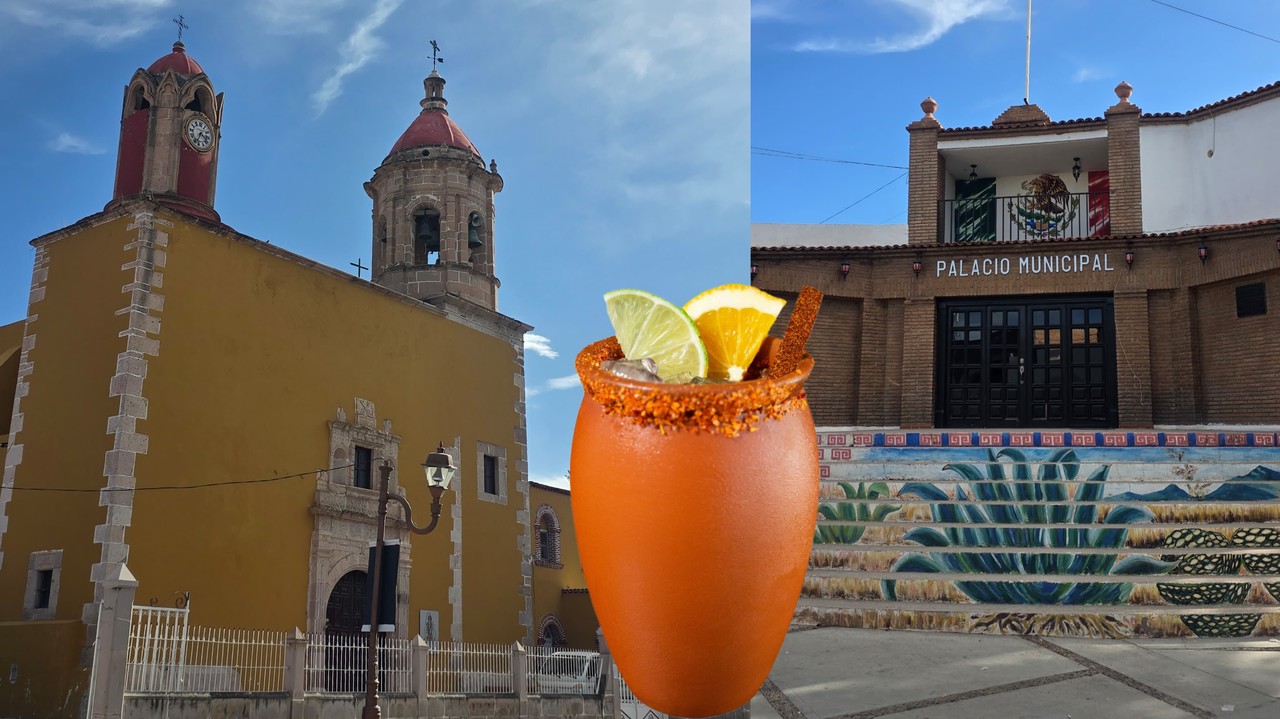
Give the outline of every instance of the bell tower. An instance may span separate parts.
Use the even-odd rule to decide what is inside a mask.
[[[503,182],[493,161],[486,167],[478,150],[450,117],[444,95],[445,79],[434,69],[424,81],[425,98],[420,101],[421,110],[364,187],[373,202],[372,277],[375,283],[427,302],[441,301],[447,297],[460,298],[496,311],[499,283],[495,273],[494,236],[494,194],[502,190]]]
[[[187,53],[181,40],[174,43],[171,53],[158,59],[146,69],[139,68],[125,88],[114,192],[108,209],[132,198],[145,197],[206,220],[221,222],[213,207],[223,102],[223,96],[215,93],[211,82],[199,64]]]

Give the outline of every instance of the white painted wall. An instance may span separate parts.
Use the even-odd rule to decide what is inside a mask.
[[[1275,128],[1280,126],[1280,97],[1226,112],[1185,124],[1143,124],[1140,129],[1143,226],[1144,232],[1159,232],[1280,217],[1280,144],[1274,137]],[[1213,148],[1212,158],[1206,153]]]

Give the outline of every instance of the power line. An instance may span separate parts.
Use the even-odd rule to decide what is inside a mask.
[[[134,492],[186,490],[238,485],[262,484],[309,476],[319,473],[328,472],[354,467],[354,463],[331,468],[311,470],[290,475],[248,480],[237,480],[222,482],[215,482],[191,485],[167,485],[146,487],[120,488],[104,487],[96,488],[41,487],[37,486],[17,486],[10,488],[16,491],[33,491],[75,493],[97,493],[105,491],[130,491]]]
[[[849,164],[872,167],[877,167],[893,169],[909,169],[904,166],[831,158],[755,146],[751,147],[752,154],[778,158],[825,162],[843,164]]]
[[[1161,0],[1151,0],[1153,3],[1202,19],[1242,32],[1279,44],[1280,40],[1275,38],[1234,25],[1179,7],[1170,4]]]
[[[824,224],[829,220],[839,215],[855,206],[905,177],[909,174],[905,172],[897,177],[855,201],[841,210],[819,222],[818,224]]]

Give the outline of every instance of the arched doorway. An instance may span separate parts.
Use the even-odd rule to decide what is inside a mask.
[[[354,570],[344,575],[337,583],[331,592],[327,603],[325,632],[330,635],[341,634],[360,634],[363,623],[362,612],[366,601],[365,597],[367,580],[366,571]]]
[[[330,593],[326,608],[325,690],[336,692],[359,692],[365,689],[366,651],[364,647],[367,636],[361,632],[366,593],[367,575],[365,571],[355,570],[346,574],[339,580]]]

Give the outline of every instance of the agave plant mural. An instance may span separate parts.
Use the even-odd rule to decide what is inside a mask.
[[[859,522],[864,524],[820,525],[815,528],[814,543],[843,544],[853,544],[858,542],[866,531],[865,522],[881,521],[900,508],[897,504],[872,504],[871,500],[890,497],[891,493],[886,482],[876,482],[869,485],[859,482],[856,486],[850,482],[840,482],[839,485],[849,502],[822,502],[818,510],[821,517],[830,521]]]
[[[910,530],[904,538],[928,547],[1013,548],[1027,551],[906,553],[891,566],[894,572],[1030,575],[1063,575],[1064,581],[979,580],[954,582],[958,589],[975,602],[999,604],[1051,605],[1104,605],[1124,603],[1132,592],[1131,582],[1082,582],[1081,577],[1112,575],[1148,575],[1165,573],[1177,564],[1138,554],[1117,562],[1118,552],[1074,553],[1071,549],[1120,549],[1126,542],[1129,524],[1151,520],[1153,516],[1147,508],[1127,505],[1114,506],[1100,522],[1098,508],[1110,467],[1104,464],[1083,481],[1075,482],[1081,466],[1073,450],[1058,450],[1041,464],[1034,478],[1030,461],[1017,449],[1004,449],[996,455],[989,451],[985,472],[965,463],[944,466],[967,480],[969,491],[957,484],[955,500],[933,484],[918,482],[905,484],[899,494],[930,501],[933,522],[954,525],[941,528],[921,527]],[[895,580],[882,581],[884,597],[896,600]],[[1074,494],[1070,494],[1070,483],[1076,483]]]

